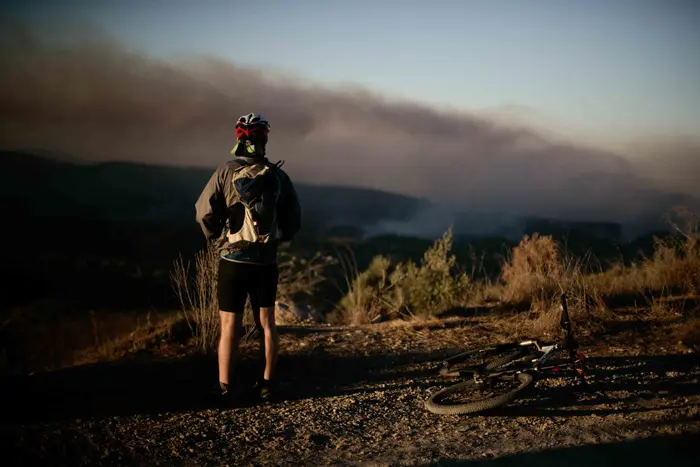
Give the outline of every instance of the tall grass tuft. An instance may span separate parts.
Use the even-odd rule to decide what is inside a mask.
[[[175,292],[180,302],[181,308],[198,347],[204,353],[212,353],[216,351],[220,332],[220,324],[217,295],[217,277],[219,257],[215,248],[211,245],[196,253],[194,260],[194,274],[191,274],[190,265],[180,254],[174,263],[170,278]],[[280,251],[278,290],[279,301],[292,302],[302,295],[313,295],[316,289],[325,279],[324,272],[325,268],[330,262],[329,258],[317,254],[310,259],[295,257]],[[247,301],[243,320],[244,332],[241,342],[246,342],[255,336],[258,324],[249,300]]]
[[[217,348],[220,326],[218,311],[217,288],[217,277],[219,258],[216,249],[209,244],[205,249],[201,250],[195,254],[194,263],[194,276],[190,276],[190,263],[185,261],[181,254],[176,258],[171,274],[171,282],[188,325],[200,350],[205,353],[211,353]]]

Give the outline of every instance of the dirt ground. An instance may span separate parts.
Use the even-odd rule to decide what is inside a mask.
[[[416,326],[387,323],[362,327],[337,327],[310,324],[282,328],[279,374],[282,401],[245,407],[225,408],[214,406],[207,392],[217,383],[215,359],[192,355],[189,349],[172,339],[116,362],[79,367],[3,382],[3,465],[406,465],[488,465],[603,466],[610,465],[700,465],[700,360],[697,353],[670,338],[668,333],[638,318],[602,337],[583,338],[581,344],[591,366],[590,384],[583,390],[561,375],[541,379],[516,401],[482,415],[438,416],[427,411],[422,404],[429,395],[453,382],[439,378],[435,365],[466,346],[507,339],[495,317],[448,318]],[[249,342],[240,369],[241,376],[254,377],[256,346]]]

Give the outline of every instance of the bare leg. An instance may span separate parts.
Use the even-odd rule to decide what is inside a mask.
[[[228,387],[230,380],[231,364],[236,361],[242,330],[243,313],[233,313],[220,311],[221,328],[220,339],[218,349],[219,381]]]
[[[265,338],[263,328],[260,319],[260,307],[253,307],[253,315],[256,328],[257,337],[258,343],[258,361],[262,371],[264,372],[265,362]]]
[[[278,357],[279,347],[279,337],[275,320],[275,307],[260,307],[260,321],[264,335],[265,353],[265,359],[264,380],[270,380],[273,378]]]

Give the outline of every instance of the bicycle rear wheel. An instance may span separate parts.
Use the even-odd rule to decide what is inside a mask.
[[[425,406],[428,411],[440,415],[456,415],[480,412],[501,406],[515,399],[517,395],[533,382],[533,376],[528,373],[501,375],[488,378],[481,384],[472,379],[449,387],[437,392],[425,401]]]
[[[500,369],[508,364],[525,356],[529,350],[521,347],[517,344],[502,344],[470,350],[446,360],[443,363],[444,366],[439,370],[439,374],[444,377],[458,377],[477,368],[479,368],[489,371]]]

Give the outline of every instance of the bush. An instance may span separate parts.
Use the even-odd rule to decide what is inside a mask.
[[[405,265],[400,265],[395,274],[400,278],[396,280],[400,285],[398,292],[397,308],[401,314],[421,318],[428,318],[438,312],[451,307],[462,305],[467,301],[471,287],[470,277],[464,272],[458,270],[455,256],[450,254],[454,242],[451,228],[426,251],[419,266],[409,260]]]
[[[411,317],[426,318],[446,308],[462,304],[467,300],[471,285],[469,276],[456,268],[456,258],[450,254],[453,239],[451,228],[437,241],[425,252],[419,266],[412,261],[392,265],[389,259],[381,255],[374,258],[367,270],[359,273],[355,269],[354,277],[351,281],[347,273],[348,293],[341,299],[339,313],[341,321],[352,324],[364,324],[397,317]],[[354,264],[349,261],[344,261],[346,273]]]

